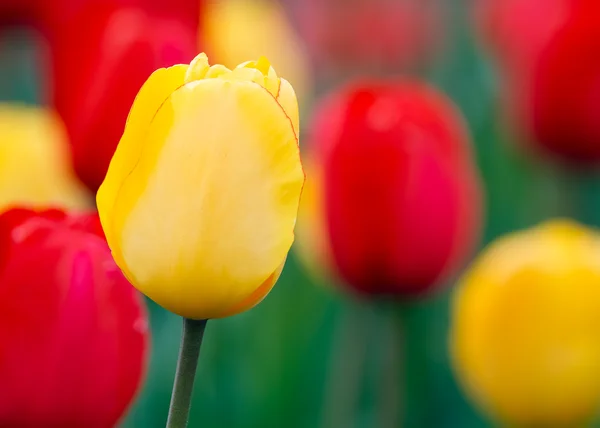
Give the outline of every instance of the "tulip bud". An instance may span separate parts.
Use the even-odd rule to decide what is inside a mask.
[[[455,293],[452,314],[451,345],[456,373],[468,393],[483,409],[508,426],[576,427],[593,417],[600,404],[600,258],[600,234],[573,222],[555,220],[526,231],[514,233],[497,241],[484,251],[463,278]]]
[[[542,148],[568,161],[583,162],[600,162],[600,42],[600,5],[596,2],[582,3],[582,7],[571,15],[564,26],[556,32],[540,56],[534,68],[531,92],[531,125],[534,141]]]
[[[130,112],[126,128],[97,197],[100,218],[115,260],[131,282],[142,292],[170,311],[187,318],[198,319],[216,318],[236,314],[252,307],[263,299],[277,280],[294,237],[293,233],[304,176],[300,160],[298,142],[298,107],[293,89],[285,79],[280,79],[266,59],[245,63],[232,70],[220,65],[209,66],[207,56],[201,53],[190,65],[178,65],[153,73],[138,94]]]
[[[126,410],[138,388],[145,368],[148,336],[146,312],[140,297],[125,279],[112,260],[96,214],[70,216],[56,210],[37,213],[17,208],[0,215],[0,292],[1,296],[0,365],[0,426],[15,427],[114,427]]]
[[[197,5],[193,14],[185,20],[174,14],[154,13],[153,3],[138,7],[125,7],[104,3],[89,2],[77,7],[71,4],[68,14],[61,14],[50,20],[49,38],[53,64],[52,101],[66,124],[72,144],[75,168],[82,181],[95,192],[104,178],[111,158],[124,128],[128,112],[138,90],[155,69],[175,63],[189,62],[196,52],[199,14]],[[170,1],[173,8],[182,3]],[[189,6],[183,5],[186,11],[190,10]]]
[[[306,191],[300,214],[299,233],[303,258],[332,263],[330,268],[320,270],[335,271],[351,289],[365,294],[419,295],[439,284],[463,262],[475,243],[479,230],[481,204],[478,178],[472,161],[469,137],[463,120],[451,102],[433,89],[417,82],[404,81],[394,82],[369,82],[356,82],[343,88],[328,98],[317,111],[315,124],[312,129]]]
[[[500,71],[504,109],[523,139],[560,160],[572,163],[588,163],[600,161],[600,128],[597,111],[600,107],[597,79],[600,74],[600,46],[596,41],[600,36],[600,9],[598,3],[592,0],[478,0],[477,5],[477,22],[487,41],[491,46]]]
[[[0,212],[15,206],[25,206],[39,208],[59,207],[71,209],[92,208],[93,200],[71,170],[68,145],[63,125],[56,115],[44,109],[11,104],[0,104]]]

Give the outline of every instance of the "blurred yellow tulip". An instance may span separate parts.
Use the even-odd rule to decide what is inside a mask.
[[[457,375],[472,398],[500,422],[518,426],[555,427],[584,427],[595,415],[600,403],[600,234],[571,221],[555,220],[527,231],[515,233],[497,241],[488,248],[465,276],[456,292],[452,314],[451,349]]]
[[[289,79],[302,102],[304,95],[310,92],[312,83],[309,60],[301,39],[294,29],[279,2],[272,0],[210,0],[203,9],[201,43],[216,61],[231,67],[247,58],[254,58],[264,55],[270,59],[280,73]]]
[[[155,71],[142,87],[133,104],[125,130],[97,196],[100,218],[115,260],[133,285],[156,302],[176,314],[193,319],[217,318],[236,314],[252,307],[262,300],[277,281],[293,239],[300,196],[304,180],[298,145],[298,108],[293,88],[285,79],[279,78],[266,59],[241,64],[232,71],[221,65],[209,66],[206,54],[201,54],[189,65],[179,65]]]
[[[65,130],[57,115],[46,109],[15,104],[0,104],[0,212],[15,206],[44,209],[54,207],[66,209],[84,209],[93,207],[93,199],[76,177],[71,167],[69,149]]]

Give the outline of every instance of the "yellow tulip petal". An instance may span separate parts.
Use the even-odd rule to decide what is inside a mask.
[[[224,66],[220,64],[216,64],[212,66],[211,66],[209,70],[207,72],[205,76],[205,79],[216,78],[231,73],[231,70]]]
[[[300,162],[296,136],[285,111],[264,88],[252,82],[209,79],[190,83],[177,90],[162,106],[154,118],[142,142],[143,150],[136,167],[124,181],[112,214],[119,238],[110,245],[120,248],[122,269],[128,271],[132,281],[142,292],[169,310],[183,316],[196,319],[222,316],[224,308],[231,308],[250,299],[280,265],[293,241],[293,233],[304,176]]]
[[[202,54],[197,55],[191,63],[186,72],[184,80],[186,84],[187,83],[197,80],[203,79],[210,68],[210,67],[207,55],[204,53],[200,53]]]
[[[135,99],[126,123],[125,130],[111,161],[106,177],[98,191],[96,199],[102,225],[108,240],[112,242],[112,228],[110,224],[110,217],[116,197],[124,180],[129,174],[138,161],[144,140],[148,131],[149,126],[154,116],[161,105],[175,90],[183,85],[188,65],[177,65],[172,67],[155,71],[141,88]],[[115,258],[120,256],[113,251]]]
[[[297,98],[293,88],[289,82],[285,79],[281,78],[280,81],[280,88],[277,96],[277,100],[284,110],[291,121],[295,132],[298,137],[299,133],[299,111]]]
[[[222,318],[238,314],[250,309],[260,303],[272,289],[278,280],[283,270],[285,263],[285,259],[274,273],[265,280],[262,285],[255,290],[252,294],[242,301],[236,304],[218,316],[213,317],[215,318]]]
[[[258,70],[250,68],[236,68],[230,73],[220,76],[223,80],[231,80],[250,81],[258,84],[261,86],[265,87],[265,76]]]

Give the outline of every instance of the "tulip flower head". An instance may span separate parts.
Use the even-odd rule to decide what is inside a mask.
[[[452,315],[451,349],[458,378],[472,398],[494,417],[510,426],[568,427],[584,426],[595,414],[600,405],[600,259],[600,233],[570,221],[555,220],[526,231],[514,233],[495,242],[485,250],[463,278],[455,294]]]
[[[63,125],[58,116],[46,109],[12,104],[0,104],[0,212],[15,206],[25,206],[35,208],[44,208],[59,207],[69,209],[84,209],[93,207],[93,198],[79,181],[71,168],[67,138]]]
[[[484,37],[492,49],[500,74],[502,87],[500,93],[503,99],[505,113],[526,142],[541,153],[550,155],[558,161],[569,164],[596,164],[600,159],[600,127],[598,117],[600,99],[597,81],[600,75],[600,45],[597,41],[600,37],[600,7],[597,1],[549,0],[479,0],[476,4],[477,22]]]
[[[298,108],[293,87],[284,79],[279,77],[266,59],[244,63],[232,70],[220,65],[209,66],[207,55],[199,54],[190,65],[179,65],[155,71],[141,89],[132,107],[125,130],[97,196],[100,218],[115,260],[132,284],[163,307],[186,318],[203,319],[223,317],[241,312],[254,306],[266,296],[278,278],[293,240],[299,200],[304,181],[298,146]]]
[[[307,186],[301,209],[299,227],[300,249],[304,259],[312,260],[311,266],[328,265],[318,270],[337,274],[350,289],[368,295],[414,296],[426,293],[439,284],[462,263],[475,243],[479,229],[481,205],[478,178],[471,158],[469,137],[462,119],[450,101],[433,89],[419,82],[358,81],[342,88],[325,100],[317,111],[309,148]]]
[[[111,159],[124,128],[128,112],[138,90],[152,72],[158,68],[191,60],[197,51],[197,39],[200,1],[176,0],[165,2],[146,0],[133,7],[133,1],[111,1],[87,0],[82,2],[62,1],[45,2],[52,6],[53,12],[48,18],[48,38],[52,64],[52,79],[50,83],[51,102],[65,122],[70,138],[74,166],[77,174],[90,189],[95,192],[104,179]]]
[[[531,127],[533,136],[539,147],[567,161],[579,163],[596,163],[600,161],[600,74],[600,4],[596,2],[582,3],[580,9],[572,13],[564,26],[558,30],[540,55],[535,65],[531,90]]]
[[[38,212],[15,208],[0,215],[0,379],[0,427],[111,427],[116,425],[133,399],[145,371],[148,339],[147,316],[141,296],[129,284],[114,263],[102,232],[97,214],[68,215],[58,210]]]

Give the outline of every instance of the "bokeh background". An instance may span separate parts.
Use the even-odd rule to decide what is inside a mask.
[[[265,53],[279,73],[290,80],[298,92],[301,114],[301,144],[310,137],[309,124],[316,104],[327,93],[355,76],[416,76],[440,89],[452,99],[467,120],[484,186],[485,221],[479,248],[506,233],[528,227],[550,217],[567,216],[589,225],[600,225],[600,182],[594,168],[572,170],[522,148],[527,143],[507,116],[504,102],[508,95],[497,57],[485,36],[492,23],[479,18],[474,0],[210,0],[202,4],[196,50],[206,50],[213,61],[229,65]],[[448,352],[449,304],[455,277],[437,292],[424,299],[368,302],[341,291],[308,272],[293,250],[278,284],[261,305],[241,315],[209,322],[201,356],[190,424],[204,428],[295,427],[376,427],[401,426],[413,428],[442,427],[484,427],[493,425],[472,406],[459,387],[450,367]],[[49,64],[49,42],[42,31],[18,13],[18,2],[8,7],[0,13],[0,101],[51,107],[52,68]],[[151,359],[144,386],[121,426],[148,428],[165,426],[181,331],[181,319],[148,300],[152,337]],[[543,2],[527,1],[538,6],[534,13],[515,15],[514,32],[523,31],[552,12]],[[105,53],[83,37],[69,53],[76,59],[94,50],[100,61]]]

